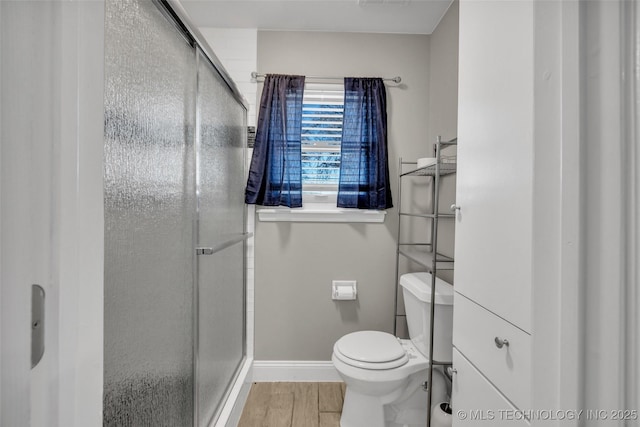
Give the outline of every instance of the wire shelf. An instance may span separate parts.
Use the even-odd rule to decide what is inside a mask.
[[[433,253],[431,250],[421,246],[409,244],[399,244],[398,253],[402,255],[425,268],[430,273],[434,273]],[[450,257],[437,253],[436,260],[436,270],[454,270],[454,260]]]
[[[436,164],[420,168],[409,171],[402,174],[400,176],[436,176]],[[455,173],[457,169],[457,163],[440,162],[439,172],[440,176],[444,176]]]

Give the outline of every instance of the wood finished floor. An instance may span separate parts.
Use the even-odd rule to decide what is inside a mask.
[[[237,427],[338,427],[342,408],[345,390],[345,383],[337,382],[318,383],[298,382],[275,382],[273,383],[253,383],[239,423]]]

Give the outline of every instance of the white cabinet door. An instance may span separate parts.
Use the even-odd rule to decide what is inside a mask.
[[[474,366],[515,405],[519,408],[531,408],[531,336],[464,297],[456,292],[454,300],[455,311],[454,316],[454,325],[456,332],[453,343],[456,350],[473,362]]]
[[[452,386],[452,418],[454,427],[467,426],[492,426],[525,427],[530,425],[526,418],[527,412],[518,410],[460,353],[454,349],[453,356],[453,365],[457,372],[454,374]]]
[[[529,1],[508,2],[500,1],[464,1],[460,3],[458,171],[456,204],[460,207],[457,218],[455,248],[456,270],[455,290],[527,332],[531,332],[530,308],[532,257],[533,89],[533,3]]]

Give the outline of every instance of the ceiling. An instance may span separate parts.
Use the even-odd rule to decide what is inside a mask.
[[[431,34],[453,0],[181,0],[180,2],[188,13],[194,25],[198,27],[233,28],[256,28],[260,30],[306,31],[351,32],[418,34]]]

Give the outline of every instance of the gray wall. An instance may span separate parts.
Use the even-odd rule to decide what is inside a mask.
[[[455,0],[450,7],[431,36],[430,45],[430,65],[429,124],[428,129],[429,141],[435,141],[439,134],[444,141],[457,137],[458,81],[458,30],[459,2]],[[441,220],[439,244],[439,251],[453,258],[454,252],[454,231],[453,222],[449,220]],[[441,212],[449,212],[449,206],[455,202],[455,183],[456,175],[443,177],[442,186]],[[438,275],[453,284],[453,272],[443,272]],[[455,148],[446,149],[445,155],[455,155]]]
[[[458,27],[459,4],[456,0],[450,7],[430,37],[430,71],[429,118],[428,141],[434,141],[439,134],[445,141],[457,136],[458,81]]]
[[[352,331],[370,329],[393,332],[397,212],[395,208],[389,210],[384,224],[276,223],[256,222],[255,239],[255,357],[259,360],[329,360],[334,342],[343,335]],[[260,31],[258,35],[258,68],[259,72],[313,75],[402,77],[402,85],[388,85],[389,157],[392,186],[396,197],[398,157],[409,159],[428,156],[431,151],[428,124],[431,119],[429,86],[434,84],[430,76],[430,36],[348,33],[282,32]],[[354,279],[358,281],[358,301],[331,301],[330,291],[331,279]]]
[[[454,1],[435,30],[429,37],[429,69],[428,124],[426,128],[426,138],[422,141],[426,150],[423,156],[434,157],[433,146],[438,135],[445,141],[457,137],[458,77],[458,2]],[[422,177],[403,177],[402,201],[403,211],[408,212],[430,211],[431,207],[431,182]],[[404,217],[401,233],[401,242],[430,241],[430,222],[421,218]],[[453,258],[454,254],[455,223],[450,219],[440,219],[437,251]],[[450,205],[455,202],[456,174],[443,177],[441,183],[440,212],[448,213]],[[401,288],[398,288],[398,325],[397,334],[402,337],[408,336],[404,314],[404,305]],[[399,258],[399,275],[407,272],[424,271],[424,267],[407,261],[403,256]],[[450,283],[454,284],[454,272],[450,270],[439,270],[437,275]],[[449,147],[443,151],[443,155],[456,155],[455,147]],[[408,171],[412,166],[405,166]],[[416,159],[406,158],[411,161]]]

